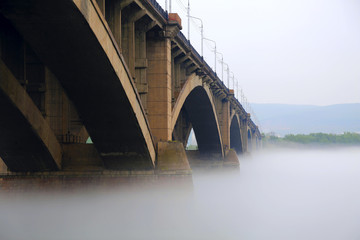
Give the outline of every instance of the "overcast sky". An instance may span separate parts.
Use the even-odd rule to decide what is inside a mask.
[[[204,36],[216,41],[218,51],[224,54],[224,62],[228,63],[235,76],[242,88],[249,102],[324,105],[360,102],[360,0],[237,0],[208,1],[204,0],[190,0],[191,15],[202,19],[204,26]],[[187,21],[185,8],[181,7],[182,3],[186,6],[188,0],[172,0],[172,12],[178,12],[182,18],[183,32],[187,37]],[[200,25],[199,21],[192,20],[190,39],[200,54],[200,29],[194,24]],[[212,43],[207,40],[204,49],[204,55],[209,65],[214,68],[214,56],[211,51]],[[221,65],[218,61],[217,66],[218,75],[221,76]],[[161,5],[165,8],[165,0],[158,0]]]

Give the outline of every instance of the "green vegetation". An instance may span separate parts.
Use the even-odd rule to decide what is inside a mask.
[[[186,148],[186,150],[198,150],[198,146],[196,145],[188,145]]]
[[[93,144],[93,143],[90,137],[89,136],[86,142],[86,144]]]
[[[293,134],[285,135],[285,137],[279,137],[272,133],[263,135],[263,139],[265,143],[274,143],[272,144],[289,142],[305,144],[321,144],[325,145],[330,144],[356,145],[360,145],[360,134],[356,133],[346,132],[342,134],[336,134],[316,133],[312,133],[307,135],[303,134],[299,134],[295,135]]]

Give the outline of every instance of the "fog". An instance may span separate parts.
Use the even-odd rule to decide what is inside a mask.
[[[170,183],[151,187],[134,186],[127,188],[112,188],[105,190],[83,191],[63,193],[56,192],[28,193],[0,193],[0,239],[39,239],[161,239],[360,239],[360,233],[360,157],[360,147],[347,148],[294,150],[288,149],[262,150],[247,157],[241,156],[241,165],[239,173],[213,170],[195,170],[193,174],[193,185],[184,188],[183,184]]]

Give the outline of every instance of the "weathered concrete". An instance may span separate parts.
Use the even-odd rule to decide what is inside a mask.
[[[192,176],[188,174],[183,175],[179,174],[174,174],[170,175],[164,174],[155,174],[153,170],[151,171],[106,171],[100,172],[92,171],[42,172],[30,174],[14,174],[0,175],[0,191],[2,194],[8,192],[54,192],[59,191],[64,192],[73,192],[94,191],[98,190],[102,191],[109,190],[113,192],[114,188],[137,189],[144,189],[156,188],[165,185],[176,191],[188,191],[191,195],[193,188]]]
[[[61,164],[62,154],[61,147],[51,129],[25,90],[15,78],[0,58],[0,105],[1,113],[0,122],[0,155],[8,167],[12,171],[32,171],[57,170],[61,168]]]
[[[191,170],[185,151],[183,144],[179,142],[158,142],[157,148],[158,150],[158,156],[156,164],[156,172],[159,174],[191,174]]]
[[[63,144],[63,150],[64,150],[62,166],[64,171],[104,171],[105,167],[103,162],[99,154],[93,144]]]
[[[238,168],[240,167],[240,163],[236,152],[234,149],[229,149],[229,151],[227,155],[224,160],[224,164],[223,166],[225,167]]]
[[[171,88],[171,76],[170,39],[154,35],[157,33],[151,33],[155,36],[148,38],[147,43],[148,69],[147,73],[148,89],[148,99],[147,103],[148,111],[148,117],[151,129],[155,139],[155,142],[162,141],[167,141],[171,140]]]
[[[231,122],[230,115],[230,102],[225,99],[226,100],[221,100],[217,99],[218,110],[219,108],[218,113],[220,119],[219,123],[220,127],[222,140],[223,144],[223,148],[225,153],[225,157],[227,155],[230,148],[230,127],[229,127]]]
[[[210,155],[206,156],[202,154],[198,151],[191,150],[186,152],[190,166],[193,171],[203,171],[214,170],[216,171],[221,170],[221,171],[225,170],[229,170],[239,172],[240,164],[239,158],[238,157],[236,153],[232,148],[228,152],[227,156],[223,159],[221,158],[217,158]]]
[[[4,174],[8,172],[8,168],[1,158],[0,159],[0,174]]]

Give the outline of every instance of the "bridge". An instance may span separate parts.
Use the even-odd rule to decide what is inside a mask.
[[[192,128],[195,133],[198,145],[197,158],[202,159],[212,158],[227,161],[238,162],[237,154],[248,152],[260,145],[261,133],[241,104],[234,96],[234,90],[228,89],[180,31],[182,22],[177,14],[166,12],[153,0],[0,0],[0,165],[9,172],[37,172],[79,169],[185,171],[190,169],[185,147]],[[93,144],[85,144],[90,137]]]

